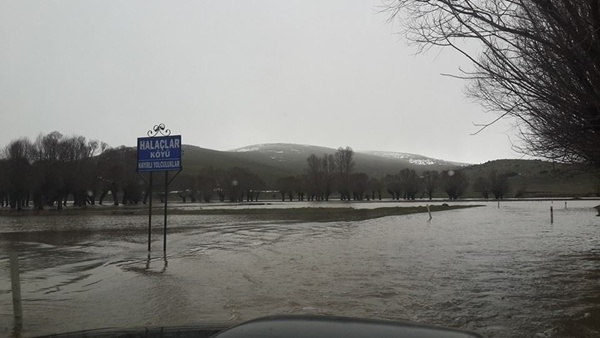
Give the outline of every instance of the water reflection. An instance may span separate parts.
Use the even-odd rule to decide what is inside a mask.
[[[168,262],[166,252],[163,252],[163,256],[162,261],[163,262],[161,270],[156,272],[152,270],[151,269],[151,264],[152,260],[150,252],[149,254],[148,254],[146,262],[146,266],[144,272],[145,273],[149,274],[150,273],[156,273],[161,274],[165,272],[168,266]],[[130,271],[135,271],[132,267]]]
[[[436,213],[430,221],[427,214],[388,217],[360,222],[298,223],[257,222],[240,217],[185,215],[172,215],[170,221],[168,255],[160,252],[147,253],[147,217],[134,215],[40,218],[0,219],[0,270],[8,271],[7,249],[17,248],[21,255],[25,323],[24,336],[105,327],[137,327],[147,325],[175,325],[226,320],[237,321],[264,315],[294,313],[329,314],[407,320],[474,330],[490,337],[557,336],[596,336],[600,330],[600,282],[600,227],[592,207],[597,201],[572,201],[566,209],[556,207],[554,224],[549,224],[549,202],[524,203],[518,202],[490,203],[489,207]],[[8,335],[12,317],[10,302],[10,282],[3,273],[0,277],[0,328]],[[162,233],[157,231],[151,240],[162,243]]]

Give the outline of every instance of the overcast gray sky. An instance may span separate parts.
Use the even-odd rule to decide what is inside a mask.
[[[298,143],[331,147],[350,146],[356,150],[376,150],[408,152],[449,160],[478,163],[494,159],[520,157],[511,148],[510,121],[503,121],[475,136],[470,135],[479,129],[472,124],[489,122],[495,118],[464,96],[464,82],[439,75],[443,73],[458,73],[458,66],[469,67],[468,63],[450,50],[436,51],[417,55],[399,33],[399,25],[386,22],[388,15],[379,13],[379,0],[223,1],[92,1],[48,0],[40,1],[0,0],[0,110],[4,123],[0,135],[0,147],[23,135],[33,139],[39,134],[56,130],[66,135],[80,135],[107,142],[110,146],[132,145],[154,125],[162,122],[175,134],[181,134],[184,143],[217,150],[228,150],[258,143]]]

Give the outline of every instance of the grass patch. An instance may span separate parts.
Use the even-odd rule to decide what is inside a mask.
[[[403,215],[419,213],[426,213],[428,209],[424,206],[413,206],[409,207],[385,207],[370,209],[338,208],[329,208],[325,207],[313,208],[262,209],[221,209],[187,210],[175,210],[170,214],[218,215],[246,216],[253,219],[262,220],[304,221],[321,222],[344,221],[358,221],[396,215]],[[447,206],[438,205],[430,207],[431,212],[475,207],[477,205],[463,205]]]
[[[413,214],[418,213],[427,213],[427,206],[408,206],[406,207],[383,207],[371,209],[364,209],[324,207],[289,208],[258,208],[236,209],[225,208],[213,209],[185,209],[169,208],[169,215],[208,215],[239,216],[255,220],[270,221],[313,222],[356,221],[378,218],[388,216]],[[68,207],[62,210],[45,210],[41,211],[29,209],[21,211],[1,210],[0,216],[21,216],[32,215],[42,217],[73,215],[121,215],[125,216],[132,215],[148,215],[148,210],[146,206],[123,206],[117,207],[108,206],[99,208],[74,208]],[[474,207],[479,205],[433,205],[429,208],[433,212]],[[158,207],[153,210],[153,217],[162,217],[163,209]]]

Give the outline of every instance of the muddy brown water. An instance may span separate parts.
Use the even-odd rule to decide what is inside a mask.
[[[169,215],[168,251],[164,256],[162,250],[162,217],[156,214],[151,255],[147,255],[147,217],[128,215],[54,215],[50,217],[19,215],[0,217],[0,336],[11,335],[13,321],[8,251],[19,252],[24,323],[23,337],[95,328],[177,325],[218,322],[234,323],[265,315],[282,314],[311,314],[393,319],[466,329],[491,337],[592,337],[600,335],[600,218],[592,207],[600,201],[568,201],[568,208],[561,202],[540,201],[489,203],[482,207],[435,213],[431,222],[425,214],[395,216],[356,222],[296,223],[255,221],[242,216]],[[549,208],[554,205],[554,223],[550,223]]]

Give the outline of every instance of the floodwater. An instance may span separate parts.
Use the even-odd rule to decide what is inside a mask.
[[[550,201],[490,202],[481,207],[434,213],[431,222],[426,214],[395,216],[356,222],[295,223],[258,221],[240,216],[170,215],[167,254],[163,255],[162,216],[155,215],[150,259],[147,253],[147,217],[128,215],[60,215],[42,216],[0,216],[0,336],[11,335],[13,323],[8,251],[17,251],[19,257],[25,336],[114,327],[136,327],[221,322],[234,323],[264,315],[285,314],[337,315],[401,320],[466,329],[491,337],[592,337],[600,335],[600,219],[593,208],[599,201],[584,201],[554,202],[554,223],[550,222]],[[354,207],[392,206],[403,203],[365,203]],[[289,203],[282,206],[306,206],[310,204]],[[265,207],[282,207],[275,202]]]

